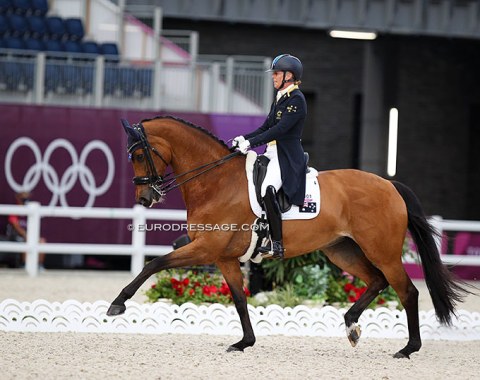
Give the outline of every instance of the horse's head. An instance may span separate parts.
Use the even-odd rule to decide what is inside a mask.
[[[162,175],[169,164],[162,155],[159,150],[152,146],[148,140],[142,123],[131,126],[126,120],[122,119],[122,125],[128,137],[127,150],[130,159],[133,165],[135,176],[132,180],[136,187],[136,202],[146,207],[150,207],[154,204],[162,201],[165,194],[162,189],[163,179]]]

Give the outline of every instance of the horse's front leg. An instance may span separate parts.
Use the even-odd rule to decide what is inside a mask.
[[[107,316],[116,316],[124,313],[126,309],[125,301],[131,298],[141,286],[146,281],[154,274],[161,270],[189,266],[211,264],[208,260],[206,255],[202,254],[202,251],[195,242],[195,241],[164,256],[157,257],[145,265],[140,274],[136,276],[134,280],[124,288],[112,303],[107,312]]]
[[[240,341],[230,346],[227,350],[227,352],[238,351],[244,351],[245,348],[253,346],[256,340],[253,330],[248,312],[246,296],[244,291],[243,282],[243,274],[242,274],[239,261],[235,258],[226,261],[218,262],[216,263],[223,275],[230,289],[236,309],[239,315],[244,335]]]

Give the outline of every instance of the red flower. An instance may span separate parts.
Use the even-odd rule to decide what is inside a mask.
[[[156,288],[156,284],[152,284],[151,287],[152,289]]]
[[[189,278],[185,278],[182,283],[184,286],[188,286],[190,281]]]
[[[246,297],[250,297],[251,295],[251,294],[248,288],[246,287],[244,287],[244,290]]]
[[[193,289],[190,289],[189,294],[191,296],[193,296],[195,293],[195,289],[191,288]]]
[[[228,295],[230,294],[230,290],[228,284],[226,282],[222,282],[221,288],[220,289],[220,293],[223,295]]]
[[[216,295],[214,294],[218,292],[218,288],[214,285],[209,285],[211,286],[205,285],[202,290],[203,294],[207,296],[211,296]]]

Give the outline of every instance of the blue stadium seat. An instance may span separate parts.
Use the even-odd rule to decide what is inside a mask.
[[[24,40],[24,43],[27,50],[32,50],[41,51],[45,50],[45,45],[43,41],[39,39],[33,38],[32,39],[31,37]]]
[[[82,50],[84,53],[89,54],[95,55],[100,54],[100,48],[98,44],[96,42],[92,41],[85,41],[83,42],[82,43]]]
[[[24,15],[31,11],[32,7],[31,2],[30,0],[13,0],[13,4],[14,12],[17,14]]]
[[[25,48],[24,40],[18,37],[7,37],[5,40],[6,48],[11,49],[22,50],[26,49]]]
[[[69,18],[65,20],[65,25],[67,33],[69,39],[75,41],[80,41],[83,39],[84,35],[84,29],[82,21],[80,18]]]
[[[35,15],[44,17],[47,14],[48,10],[48,1],[46,0],[33,0],[31,1],[32,7],[32,14]]]
[[[45,40],[45,50],[51,52],[62,52],[65,50],[63,45],[60,41],[50,39],[52,40]]]
[[[59,17],[55,16],[51,16],[46,18],[47,29],[49,38],[52,39],[57,40],[61,40],[64,36],[66,33],[66,31],[63,19]]]
[[[101,54],[105,56],[105,61],[108,62],[117,62],[120,60],[119,57],[119,53],[118,48],[116,43],[102,43],[100,46],[100,50]]]
[[[13,36],[17,37],[21,37],[28,33],[29,31],[29,26],[27,21],[25,17],[21,15],[15,14],[11,14],[7,16],[10,27],[11,32],[9,33]]]
[[[47,33],[47,26],[45,20],[45,18],[38,16],[30,16],[28,17],[27,18],[27,22],[29,26],[30,34],[31,37],[38,38],[43,38]]]
[[[4,15],[0,14],[0,36],[3,36],[9,33],[10,29],[10,25],[9,25],[7,17]]]
[[[81,45],[78,41],[74,41],[68,40],[63,43],[64,47],[64,50],[69,53],[74,53],[76,54],[83,53],[83,51]]]
[[[0,0],[0,13],[3,14],[7,14],[12,12],[13,10],[13,0]]]

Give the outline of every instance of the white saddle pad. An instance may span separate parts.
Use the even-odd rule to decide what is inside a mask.
[[[303,207],[293,205],[287,212],[282,214],[282,220],[291,220],[300,219],[302,220],[311,219],[317,216],[320,211],[320,189],[317,176],[318,176],[318,171],[313,168],[309,168],[309,171],[306,176],[306,193]],[[262,209],[257,200],[254,183],[253,182],[253,167],[257,157],[256,151],[248,151],[246,159],[246,173],[248,181],[248,189],[251,208],[254,213],[257,217],[261,217]]]

